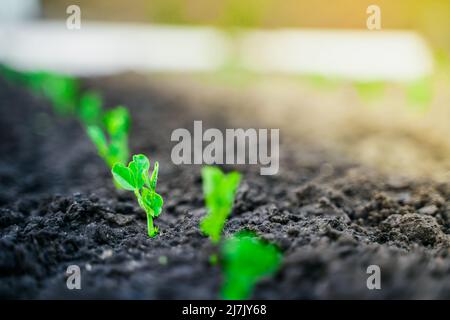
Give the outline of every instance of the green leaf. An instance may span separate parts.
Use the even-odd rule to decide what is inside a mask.
[[[89,137],[93,143],[96,147],[100,156],[104,158],[106,158],[108,154],[108,144],[105,136],[103,132],[100,127],[93,125],[91,125],[87,127],[87,133]]]
[[[153,217],[157,217],[161,213],[163,204],[163,200],[161,196],[155,192],[149,189],[144,187],[142,190],[142,200],[145,211]]]
[[[163,204],[163,199],[159,194],[155,192],[154,194],[153,203],[154,216],[157,217],[159,216],[162,210]]]
[[[433,98],[433,85],[431,77],[425,77],[408,84],[407,89],[407,98],[410,105],[422,111],[427,111],[432,102]]]
[[[48,72],[40,71],[38,72],[20,72],[10,73],[13,77],[14,80],[18,81],[37,93],[45,96],[51,101],[55,111],[61,114],[67,114],[72,113],[77,105],[77,101],[79,92],[79,85],[77,80],[72,77],[64,75]]]
[[[112,173],[115,180],[122,188],[132,191],[136,189],[135,180],[132,171],[121,163],[117,163],[113,166],[112,171]]]
[[[147,177],[147,183],[151,190],[155,191],[156,189],[158,175],[159,169],[159,164],[157,160],[154,165],[154,168],[151,177],[150,181],[148,181],[148,174]]]
[[[128,142],[128,138],[125,134],[124,136],[118,136],[112,137],[111,136],[109,149],[107,162],[110,163],[115,164],[116,162],[120,162],[124,164],[126,164],[129,158]]]
[[[46,72],[37,72],[28,74],[28,82],[29,86],[40,92],[48,98],[52,103],[55,109],[58,113],[67,114],[73,112],[77,103],[79,88],[77,80],[69,76]]]
[[[221,294],[224,299],[246,299],[250,298],[254,287],[261,278],[269,276],[273,274],[278,270],[282,260],[282,255],[278,248],[274,245],[266,242],[257,237],[254,233],[247,231],[241,231],[225,241],[221,249],[222,260],[223,262],[224,282],[222,287]]]
[[[86,125],[94,125],[92,124],[98,125],[101,117],[102,109],[102,100],[99,94],[95,92],[87,92],[81,97],[78,112],[78,114],[82,122]]]
[[[202,169],[203,191],[206,197],[210,196],[214,191],[217,185],[218,186],[224,175],[220,169],[212,166],[202,167]]]
[[[128,134],[130,123],[130,119],[129,114],[127,109],[123,107],[117,107],[105,113],[103,118],[106,130],[111,137],[124,135]]]
[[[150,190],[144,187],[142,190],[141,199],[142,205],[147,214],[153,217],[154,215],[152,204],[152,197],[153,199],[152,193]]]
[[[137,155],[133,155],[133,161],[130,162],[128,166],[134,176],[136,188],[138,189],[142,188],[145,182],[145,178],[148,174],[149,167],[150,165],[149,161],[147,157],[141,154]]]
[[[213,242],[219,242],[223,227],[228,217],[231,212],[234,201],[236,191],[240,181],[240,174],[236,172],[225,174],[217,167],[204,167],[202,170],[203,188],[206,205],[208,209],[208,213],[206,217],[203,218],[200,224],[200,227],[203,233],[209,236]]]
[[[144,173],[148,173],[149,168],[150,166],[150,162],[148,158],[146,156],[142,154],[137,154],[139,155],[133,155],[133,162],[135,162],[138,169],[139,173],[143,174]]]

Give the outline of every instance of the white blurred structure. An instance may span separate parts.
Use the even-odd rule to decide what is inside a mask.
[[[417,79],[432,72],[433,65],[432,57],[426,44],[421,37],[412,32],[391,31],[387,32],[369,31],[295,30],[280,30],[278,31],[256,31],[248,33],[243,37],[241,49],[244,64],[255,71],[309,74],[365,81],[387,80],[394,81],[407,81]]]
[[[208,71],[213,70],[223,63],[227,54],[226,40],[223,34],[211,28],[179,27],[135,25],[129,24],[83,23],[80,30],[67,30],[65,21],[54,21],[0,27],[0,60],[19,69],[43,69],[81,75],[105,74],[131,70],[140,71]]]
[[[31,18],[36,18],[40,13],[40,0],[1,0],[0,5],[0,21],[1,23],[18,21],[27,20]]]
[[[16,24],[0,25],[0,62],[7,63],[19,69],[44,69],[80,75],[104,74],[131,70],[148,72],[178,71],[185,72],[207,72],[216,70],[222,66],[231,58],[230,52],[238,53],[238,59],[243,67],[262,73],[279,73],[315,75],[365,81],[377,80],[394,81],[409,81],[423,77],[431,73],[433,68],[432,57],[427,46],[421,37],[413,32],[369,31],[286,30],[266,31],[244,31],[238,41],[230,41],[227,34],[213,28],[99,23],[83,22],[80,30],[67,30],[65,21],[51,21]],[[231,45],[240,46],[231,51]]]

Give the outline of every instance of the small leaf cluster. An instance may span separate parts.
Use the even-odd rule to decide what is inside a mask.
[[[50,100],[54,109],[59,114],[65,115],[72,114],[76,111],[79,93],[79,84],[77,80],[70,76],[44,71],[22,72],[17,71],[7,66],[3,65],[0,68],[0,72],[10,81],[19,83]]]
[[[212,265],[220,261],[223,271],[224,281],[221,290],[221,296],[225,299],[248,299],[252,294],[254,287],[261,278],[271,275],[277,271],[282,261],[282,255],[278,247],[262,240],[254,233],[249,231],[241,231],[223,240],[220,249],[220,257],[214,253],[210,258]],[[201,231],[210,237],[213,243],[217,243],[221,240],[221,236],[224,225],[232,209],[236,191],[241,179],[241,175],[235,171],[225,175],[218,167],[204,167],[202,170],[203,188],[206,205],[209,213],[200,222]]]
[[[13,82],[21,84],[46,97],[51,101],[54,108],[59,114],[71,114],[76,115],[86,129],[87,134],[97,149],[99,154],[111,169],[116,162],[126,163],[129,159],[128,136],[130,125],[130,117],[127,109],[121,106],[115,108],[107,111],[103,111],[103,102],[101,96],[95,92],[89,92],[81,93],[79,89],[79,83],[75,78],[55,73],[43,71],[31,72],[20,72],[5,65],[0,65],[0,73],[7,79]]]
[[[262,240],[254,233],[247,231],[241,231],[224,241],[221,252],[224,277],[224,281],[221,290],[221,296],[225,299],[246,299],[250,298],[254,288],[258,281],[264,277],[272,276],[278,270],[282,260],[282,255],[278,247]]]
[[[228,174],[223,173],[219,168],[211,166],[202,168],[203,191],[208,212],[207,216],[203,218],[200,224],[200,227],[203,233],[209,236],[213,243],[219,242],[223,228],[228,217],[231,212],[237,188],[240,182],[241,177],[238,172],[232,172]]]
[[[130,125],[130,118],[128,110],[124,106],[119,106],[113,109],[103,112],[101,99],[96,93],[86,93],[80,100],[79,116],[86,128],[87,134],[97,149],[98,153],[105,161],[111,169],[117,162],[124,164],[129,160],[128,136]]]
[[[159,164],[156,161],[151,175],[149,174],[150,164],[150,160],[144,155],[140,154],[138,155],[133,155],[132,161],[126,166],[119,162],[114,165],[112,169],[113,176],[117,184],[125,190],[133,191],[141,208],[146,212],[147,217],[148,235],[153,238],[158,233],[158,228],[154,226],[153,219],[159,216],[162,210],[163,204],[163,199],[156,191]]]

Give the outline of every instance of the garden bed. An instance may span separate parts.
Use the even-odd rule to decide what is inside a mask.
[[[131,81],[118,81],[109,79],[88,79],[83,85],[101,91],[108,106],[123,104],[129,108],[132,120],[130,139],[131,153],[144,153],[161,164],[158,191],[165,199],[163,212],[156,222],[161,232],[154,238],[147,237],[145,216],[130,192],[115,190],[110,172],[75,119],[54,115],[49,102],[0,79],[0,272],[0,296],[6,298],[65,298],[218,299],[222,279],[220,265],[212,265],[209,259],[215,248],[199,229],[199,221],[206,214],[199,166],[177,166],[171,163],[171,132],[178,128],[192,129],[193,120],[203,120],[204,127],[234,128],[233,118],[222,112],[203,112],[208,106],[192,108],[180,97]],[[291,144],[281,133],[280,172],[274,176],[259,176],[259,168],[251,166],[225,167],[240,171],[243,175],[232,213],[225,227],[225,235],[244,229],[253,230],[263,238],[278,245],[284,254],[282,266],[275,276],[260,282],[254,291],[253,298],[287,299],[306,298],[448,298],[450,294],[450,185],[382,175],[375,170],[356,164],[311,146]],[[75,264],[81,267],[82,290],[68,290],[66,286],[66,268]],[[368,265],[378,265],[381,269],[381,290],[369,290],[366,285]],[[248,126],[255,127],[259,124],[249,119]]]

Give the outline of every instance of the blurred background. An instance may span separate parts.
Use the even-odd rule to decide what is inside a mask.
[[[389,172],[448,181],[450,177],[450,11],[450,1],[446,0],[336,0],[332,1],[318,0],[128,0],[2,0],[0,4],[0,62],[21,70],[48,70],[80,76],[103,76],[132,72],[144,75],[147,84],[184,97],[186,103],[222,108],[225,104],[231,118],[238,110],[243,126],[251,126],[253,117],[269,127],[282,128],[282,137],[315,145]],[[380,7],[381,30],[367,30],[367,19],[372,15],[366,11],[371,4]],[[72,4],[80,7],[81,28],[69,29],[67,20],[74,12],[67,10]]]

